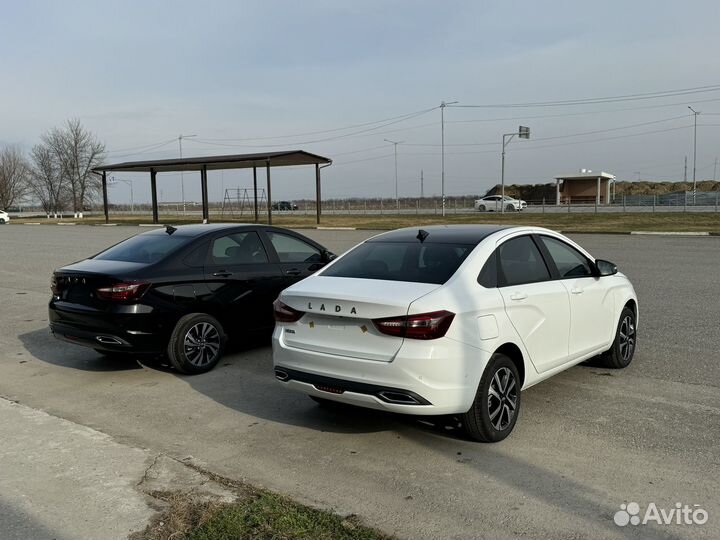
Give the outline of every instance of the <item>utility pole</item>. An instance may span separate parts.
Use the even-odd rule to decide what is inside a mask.
[[[441,186],[442,216],[445,217],[445,171],[444,134],[444,109],[446,106],[458,103],[457,101],[449,102],[442,101],[440,105],[441,115]]]
[[[699,111],[695,111],[692,107],[688,106],[688,108],[692,111],[694,118],[694,125],[693,148],[693,205],[695,205],[696,199],[696,152],[697,130],[697,118],[700,113]]]
[[[420,197],[423,198],[424,198],[424,181],[423,172],[424,172],[421,168],[420,183]],[[717,163],[717,158],[716,161]]]
[[[398,180],[397,157],[397,148],[398,144],[400,144],[405,141],[393,141],[388,139],[384,139],[385,142],[388,142],[394,145],[395,172],[395,189],[396,207],[399,211],[399,203],[398,184]]]
[[[183,208],[183,216],[186,212],[186,206],[184,186],[184,173],[185,172],[181,171],[181,192]],[[183,138],[187,138],[196,137],[196,134],[190,135],[183,135],[181,134],[178,136],[179,146],[180,159],[182,159],[182,142]]]
[[[718,157],[716,157],[715,160],[714,164],[713,181],[716,181],[717,163],[718,165]]]
[[[687,156],[685,156],[684,161],[684,183],[687,183]]]
[[[502,143],[502,153],[501,176],[501,213],[505,213],[505,182],[504,178],[505,174],[505,149],[507,145],[516,135],[520,138],[529,139],[530,135],[530,129],[525,126],[519,126],[518,132],[507,134],[503,134]]]

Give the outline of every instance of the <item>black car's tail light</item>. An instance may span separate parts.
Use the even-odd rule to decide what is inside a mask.
[[[142,282],[131,283],[119,282],[110,286],[96,289],[97,296],[102,299],[114,301],[126,301],[135,300],[141,297],[147,290],[150,286],[150,283]]]
[[[304,314],[304,312],[294,309],[282,302],[278,299],[273,302],[274,317],[277,322],[297,322]]]
[[[379,332],[388,335],[413,339],[429,340],[443,337],[447,332],[454,318],[455,314],[451,312],[443,310],[434,312],[405,316],[378,319],[374,319],[373,323]]]

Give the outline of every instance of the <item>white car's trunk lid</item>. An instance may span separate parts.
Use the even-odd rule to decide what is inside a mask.
[[[403,342],[402,338],[381,334],[374,326],[371,319],[405,316],[412,302],[441,286],[436,284],[431,284],[351,278],[312,276],[282,292],[280,300],[294,309],[305,312],[300,321],[286,327],[284,333],[284,341],[289,346],[312,351],[364,359],[391,362]]]

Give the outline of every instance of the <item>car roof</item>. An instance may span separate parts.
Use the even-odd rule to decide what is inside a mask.
[[[476,245],[493,233],[503,230],[514,228],[510,225],[484,224],[464,224],[462,225],[437,225],[412,227],[394,230],[373,237],[367,242],[420,242],[419,235],[421,230],[428,233],[422,243],[472,244]]]
[[[245,223],[214,223],[212,224],[171,225],[175,230],[172,234],[180,236],[200,236],[204,234],[231,229],[247,227],[272,229],[272,227],[257,224]],[[167,234],[167,228],[169,224],[160,228],[142,233],[146,235]]]

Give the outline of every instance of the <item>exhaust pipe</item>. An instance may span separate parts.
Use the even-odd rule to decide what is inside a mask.
[[[97,337],[95,339],[99,342],[103,344],[122,345],[123,343],[120,339],[110,336],[95,336]]]
[[[290,376],[289,375],[285,370],[278,368],[277,368],[273,371],[275,371],[275,375],[276,379],[283,382],[289,380]]]
[[[387,402],[396,404],[419,405],[420,403],[417,399],[410,395],[404,393],[392,391],[382,391],[377,394],[381,399]]]

